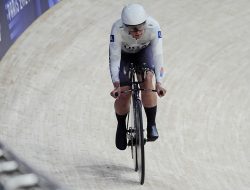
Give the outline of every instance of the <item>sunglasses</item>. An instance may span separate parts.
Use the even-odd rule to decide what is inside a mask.
[[[138,25],[128,25],[124,24],[125,26],[128,30],[128,31],[133,32],[141,31],[145,29],[145,23],[147,22],[144,22]]]

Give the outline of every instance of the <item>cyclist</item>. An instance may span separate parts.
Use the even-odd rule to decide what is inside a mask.
[[[110,37],[109,54],[109,65],[111,77],[114,88],[110,94],[116,99],[114,104],[117,120],[118,122],[116,134],[116,147],[121,150],[125,150],[127,146],[126,131],[126,118],[129,111],[131,94],[122,94],[121,91],[130,89],[129,85],[128,68],[130,63],[147,67],[150,71],[147,72],[145,76],[145,81],[141,84],[141,88],[152,89],[156,88],[158,96],[163,97],[167,91],[162,87],[163,71],[163,60],[162,39],[160,26],[156,20],[146,14],[146,12],[142,6],[138,4],[129,4],[123,8],[121,15],[121,19],[118,20],[113,24]],[[157,110],[157,97],[155,93],[145,92],[142,91],[141,95],[142,101],[147,118],[147,137],[148,141],[155,141],[159,136],[157,131],[155,119]],[[153,84],[154,75],[155,73],[156,85]],[[114,95],[118,93],[118,97]]]

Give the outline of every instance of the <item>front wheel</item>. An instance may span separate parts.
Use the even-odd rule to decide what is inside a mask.
[[[136,138],[135,149],[136,147],[137,162],[139,177],[141,186],[144,182],[145,174],[145,160],[144,143],[143,125],[142,116],[142,110],[141,101],[139,100],[137,100],[135,106],[135,118],[134,116],[135,122]]]

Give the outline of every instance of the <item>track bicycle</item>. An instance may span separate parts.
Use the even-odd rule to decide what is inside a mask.
[[[140,91],[155,92],[157,91],[153,89],[145,89],[140,87],[140,84],[144,82],[144,76],[145,78],[147,72],[152,70],[148,69],[150,68],[142,67],[138,67],[132,63],[131,63],[129,67],[129,73],[128,71],[130,82],[130,88],[129,90],[121,91],[121,93],[131,93],[132,95],[132,102],[130,105],[130,111],[128,114],[126,127],[127,129],[127,133],[128,145],[131,146],[131,152],[132,158],[134,161],[134,168],[137,173],[138,171],[140,183],[142,185],[144,184],[145,174],[145,155],[144,146],[147,140],[144,136],[143,122],[142,113],[142,103],[140,97]],[[118,96],[118,93],[116,93],[115,96]],[[130,126],[129,123],[129,119],[130,121]],[[131,118],[129,117],[131,114]],[[164,92],[159,92],[162,93]]]

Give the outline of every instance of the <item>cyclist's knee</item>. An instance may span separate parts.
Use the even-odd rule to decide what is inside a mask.
[[[124,102],[128,102],[130,99],[130,93],[128,94],[121,94],[119,98],[119,101]]]
[[[115,105],[116,103],[116,107],[119,109],[127,109],[129,107],[130,103],[130,96],[122,94],[121,94],[119,98],[117,99]]]
[[[127,102],[130,100],[131,94],[130,92],[126,93],[121,93],[119,97],[118,101],[126,103]],[[121,87],[121,91],[124,91],[129,90],[130,87],[128,86],[123,86],[125,87]]]

